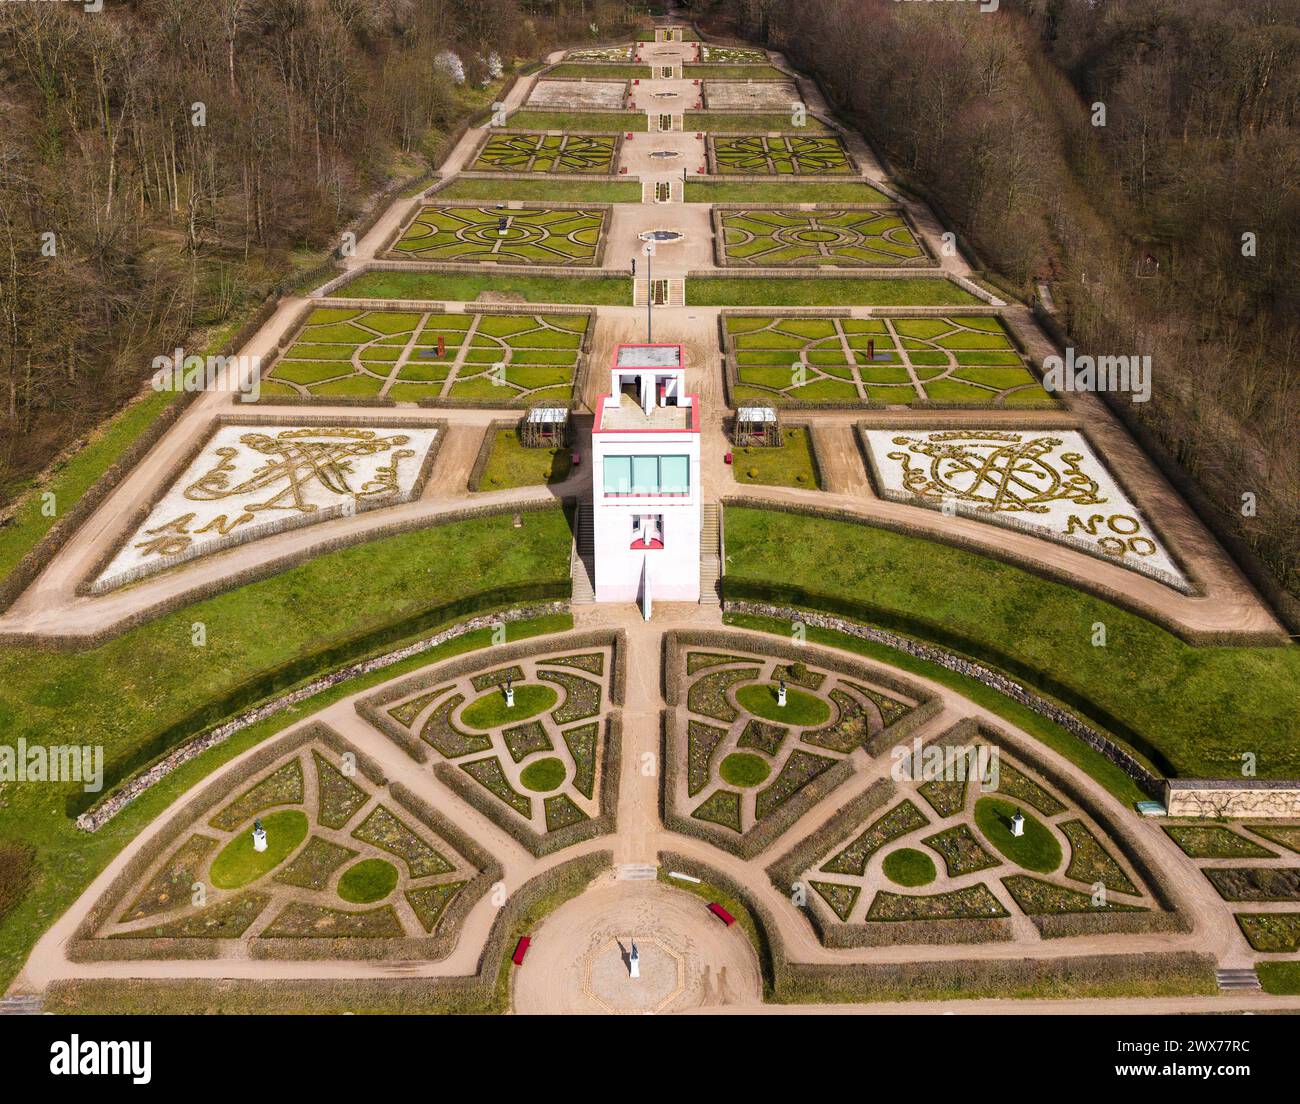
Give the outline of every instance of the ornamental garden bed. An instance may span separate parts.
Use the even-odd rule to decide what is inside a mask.
[[[1173,922],[1128,860],[1127,844],[1054,782],[1036,775],[1027,762],[1013,763],[1004,737],[964,721],[926,747],[927,756],[905,759],[898,782],[882,779],[768,869],[774,884],[784,891],[800,883],[812,886],[807,916],[828,946],[989,941],[1012,938],[1007,918],[1018,912],[1042,927],[1044,935],[1074,934],[1073,928],[1121,935],[1130,930],[1162,930]],[[1137,919],[1110,919],[1115,914],[1136,914]],[[1012,831],[1017,813],[1022,819],[1020,833]],[[959,777],[935,778],[938,769]]]
[[[414,260],[549,265],[599,265],[601,246],[610,216],[610,207],[499,207],[444,204],[420,207],[388,251],[391,257]]]
[[[667,645],[670,686],[665,722],[664,802],[672,828],[704,838],[738,854],[751,854],[779,834],[796,817],[847,779],[855,771],[855,761],[907,732],[934,708],[934,703],[916,688],[863,666],[775,649],[759,638],[728,634],[713,635],[674,634]],[[785,705],[779,703],[779,682],[785,681]]]
[[[486,405],[528,406],[544,403],[567,407],[572,401],[591,321],[591,313],[452,313],[328,307],[314,309],[266,375],[262,387],[266,402],[284,398],[297,402],[416,402],[430,405],[471,402]]]
[[[394,683],[358,703],[358,713],[421,762],[433,756],[436,777],[539,855],[611,830],[617,793],[619,725],[616,705],[621,701],[622,653],[618,635],[598,633],[523,645],[444,665]]]
[[[454,946],[464,914],[499,874],[495,861],[445,819],[387,782],[377,767],[324,725],[314,724],[275,741],[245,765],[222,774],[173,818],[161,836],[138,854],[100,900],[78,932],[70,953],[77,960],[204,958],[441,958]],[[259,824],[266,837],[260,850],[254,828]]]

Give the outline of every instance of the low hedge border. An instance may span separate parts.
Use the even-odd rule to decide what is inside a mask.
[[[780,1003],[846,1002],[923,999],[960,999],[965,997],[1084,996],[1124,992],[1120,987],[1135,980],[1151,985],[1150,993],[1215,992],[1214,957],[1187,951],[1136,955],[1112,954],[1049,959],[1016,958],[886,963],[801,963],[791,961],[769,910],[749,889],[703,863],[674,852],[661,852],[660,860],[667,868],[702,878],[742,901],[759,933],[758,956],[770,1000]]]
[[[747,860],[767,849],[796,821],[856,773],[860,755],[879,756],[887,747],[906,741],[913,732],[939,714],[943,707],[939,697],[883,668],[850,660],[813,646],[780,645],[761,636],[741,631],[698,631],[665,633],[663,648],[664,696],[667,707],[663,712],[661,737],[663,765],[660,802],[662,818],[667,828],[708,842]],[[800,661],[894,691],[915,704],[904,717],[868,738],[861,750],[839,760],[742,835],[733,834],[676,810],[676,794],[686,758],[683,733],[677,722],[676,710],[682,706],[685,650],[697,648],[744,652],[789,661]]]
[[[471,492],[479,491],[484,473],[495,443],[496,435],[503,431],[519,427],[520,419],[497,419],[488,423],[467,482],[467,489]]]
[[[482,628],[564,612],[568,602],[556,601],[538,605],[518,605],[455,622],[441,631],[394,649],[338,668],[287,693],[267,698],[278,685],[291,685],[306,675],[294,676],[299,669],[308,673],[318,669],[315,659],[331,655],[330,651],[292,663],[240,688],[190,718],[162,731],[120,766],[112,766],[112,785],[77,817],[76,826],[83,831],[96,831],[139,795],[186,762],[247,727],[348,680],[394,664],[460,636]],[[260,703],[223,722],[203,724],[204,716],[226,717],[247,702]],[[437,607],[430,615],[430,624],[443,624],[456,614],[437,620],[451,606]],[[198,734],[176,746],[176,734],[184,734],[188,726]]]
[[[1030,689],[1001,672],[951,651],[893,632],[873,627],[861,620],[817,612],[817,596],[801,595],[807,604],[801,607],[743,598],[724,598],[724,611],[802,623],[871,641],[933,663],[976,680],[1058,725],[1124,770],[1144,792],[1156,799],[1163,797],[1163,781],[1146,764],[1110,736],[1093,727],[1065,706]],[[859,611],[859,618],[870,616],[869,610]]]
[[[107,628],[83,635],[62,635],[15,633],[0,633],[0,646],[13,646],[70,652],[90,650],[142,624],[213,596],[286,571],[332,551],[405,533],[493,515],[536,512],[561,508],[561,504],[554,501],[534,501],[511,504],[486,505],[393,522],[361,532],[341,534],[301,551],[288,553],[175,595],[131,614]],[[566,578],[549,585],[525,584],[490,592],[483,598],[463,599],[442,608],[460,607],[453,616],[494,600],[495,594],[506,596],[495,604],[503,605],[540,597],[568,597],[571,583]],[[520,596],[507,595],[508,590],[520,591]]]
[[[481,650],[423,670],[389,684],[357,701],[354,708],[361,718],[403,748],[416,762],[423,763],[429,760],[429,748],[415,734],[392,719],[384,707],[418,691],[430,689],[488,666],[495,667],[561,650],[570,651],[593,647],[610,647],[612,652],[609,678],[611,706],[622,707],[625,682],[626,635],[623,631],[594,630],[548,637],[513,644],[495,645],[488,651]]]
[[[100,577],[126,545],[136,536],[139,527],[185,472],[204,452],[221,429],[231,426],[260,426],[264,427],[306,425],[332,426],[341,423],[339,418],[326,419],[316,416],[294,419],[254,412],[246,416],[222,415],[213,420],[210,430],[175,463],[155,486],[154,493],[132,513],[119,535],[76,586],[77,596],[100,595],[145,578],[180,567],[189,562],[261,539],[348,515],[341,506],[334,506],[282,522],[253,526],[214,541],[191,553],[171,557],[162,565],[148,564],[123,572],[108,583],[100,583]],[[408,491],[399,493],[385,500],[360,504],[353,513],[358,514],[418,500],[422,495],[446,437],[448,426],[446,420],[370,417],[348,419],[346,425],[367,428],[407,428],[436,429],[436,435]]]
[[[518,935],[567,900],[580,894],[596,878],[612,867],[612,852],[602,850],[555,865],[521,886],[498,912],[474,975],[438,978],[249,980],[245,979],[80,979],[54,982],[46,992],[45,1008],[50,1011],[118,1014],[232,1014],[370,1012],[394,1014],[487,1014],[507,1011],[509,982],[507,955]]]
[[[433,767],[433,776],[463,800],[513,837],[532,855],[539,858],[588,840],[616,831],[618,792],[621,769],[622,722],[620,713],[613,713],[607,718],[599,784],[599,815],[543,834],[532,831],[511,814],[503,803],[453,763],[444,760]]]

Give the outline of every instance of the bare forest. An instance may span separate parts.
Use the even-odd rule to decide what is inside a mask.
[[[199,353],[233,333],[270,292],[326,257],[339,231],[385,183],[426,173],[465,119],[485,109],[518,67],[565,43],[630,33],[637,5],[581,0],[105,0],[102,12],[87,12],[80,3],[0,3],[0,506],[35,472],[139,392],[153,358],[179,344]]]
[[[1001,0],[998,12],[980,12],[980,4],[879,0],[722,0],[694,6],[705,31],[742,35],[786,52],[795,65],[815,74],[833,100],[886,157],[901,183],[932,201],[991,280],[1028,299],[1037,279],[1050,278],[1063,325],[1083,352],[1152,355],[1154,396],[1133,413],[1200,484],[1223,522],[1248,541],[1287,589],[1300,592],[1300,135],[1300,0]]]

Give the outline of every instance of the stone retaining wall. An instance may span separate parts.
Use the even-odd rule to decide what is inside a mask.
[[[1300,818],[1300,780],[1226,780],[1180,779],[1166,781],[1164,802],[1170,817],[1261,818]]]

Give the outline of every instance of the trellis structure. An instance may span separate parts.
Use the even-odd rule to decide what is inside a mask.
[[[569,410],[563,407],[535,406],[528,410],[520,425],[520,439],[523,446],[529,448],[555,448],[566,447],[569,442]]]
[[[778,415],[774,408],[765,406],[738,407],[736,418],[734,438],[736,446],[779,447],[783,444]]]

